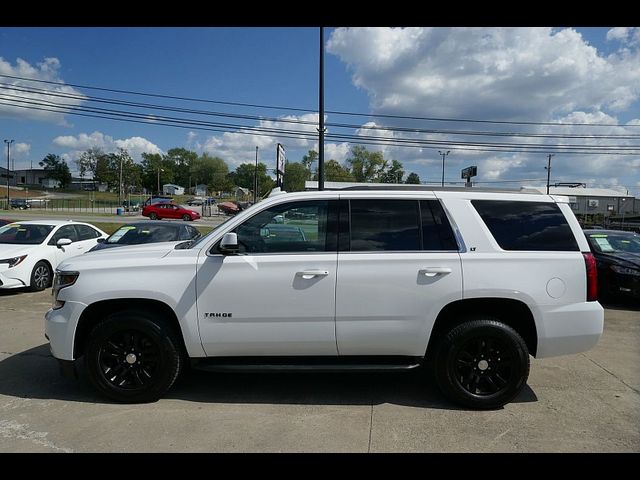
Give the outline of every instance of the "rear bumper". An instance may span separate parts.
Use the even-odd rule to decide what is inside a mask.
[[[585,302],[577,304],[568,305],[543,311],[542,321],[538,328],[538,339],[537,358],[543,358],[577,353],[589,350],[595,346],[603,332],[604,320],[604,310],[599,302]]]

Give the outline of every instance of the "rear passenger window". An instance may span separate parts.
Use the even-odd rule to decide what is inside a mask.
[[[528,251],[579,251],[578,245],[572,231],[559,207],[554,203],[514,201],[472,200],[471,202],[501,248],[505,250]]]
[[[442,250],[458,250],[458,246],[452,229],[440,202],[436,200],[425,200],[420,202],[420,206],[422,223],[423,250],[439,251]]]
[[[418,211],[418,200],[390,200],[368,199],[366,200],[351,200],[351,251],[389,251],[420,250],[419,216]]]

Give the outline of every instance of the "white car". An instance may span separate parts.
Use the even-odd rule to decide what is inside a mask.
[[[72,257],[86,252],[97,244],[99,238],[105,238],[109,235],[90,224],[65,220],[43,220],[37,221],[14,222],[0,228],[0,289],[27,287],[34,291],[42,290],[51,285],[53,274],[59,263]]]
[[[580,352],[593,348],[603,331],[604,310],[597,300],[597,275],[594,257],[566,198],[537,194],[479,192],[469,188],[458,191],[387,191],[371,189],[280,194],[253,205],[186,248],[117,249],[70,259],[59,266],[53,290],[53,308],[46,313],[45,330],[54,357],[60,360],[63,372],[74,374],[77,359],[84,361],[90,380],[99,392],[119,402],[155,401],[171,387],[187,361],[197,368],[232,371],[263,369],[333,371],[409,370],[423,365],[434,371],[439,388],[448,399],[471,408],[498,408],[518,396],[529,375],[529,354],[539,358]]]

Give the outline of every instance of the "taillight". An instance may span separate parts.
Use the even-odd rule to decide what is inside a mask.
[[[598,301],[598,291],[597,272],[596,261],[592,253],[583,253],[584,261],[585,259],[587,282],[587,301]]]

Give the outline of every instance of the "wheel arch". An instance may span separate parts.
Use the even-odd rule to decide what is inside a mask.
[[[430,334],[426,353],[428,357],[432,354],[439,338],[448,331],[466,321],[471,317],[477,317],[481,315],[485,315],[493,317],[514,329],[524,340],[531,355],[536,356],[538,341],[538,334],[534,317],[530,308],[523,302],[515,299],[490,297],[492,298],[481,298],[463,299],[447,304],[439,313],[435,321]]]
[[[50,279],[50,287],[53,283],[53,278],[55,274],[55,269],[53,266],[52,262],[46,258],[41,258],[35,262],[31,268],[31,271],[29,272],[28,279],[29,285],[27,286],[31,287],[31,281],[33,270],[34,270],[36,265],[41,262],[46,263],[50,271],[51,278]]]
[[[153,299],[137,298],[125,298],[123,299],[112,299],[99,301],[92,304],[85,308],[80,317],[75,332],[73,346],[73,358],[76,359],[84,354],[84,350],[87,338],[92,329],[103,320],[106,315],[120,311],[133,310],[148,312],[152,312],[162,317],[178,336],[180,340],[182,352],[187,356],[187,350],[185,344],[183,331],[179,321],[175,313],[171,307],[165,303],[161,301]]]

